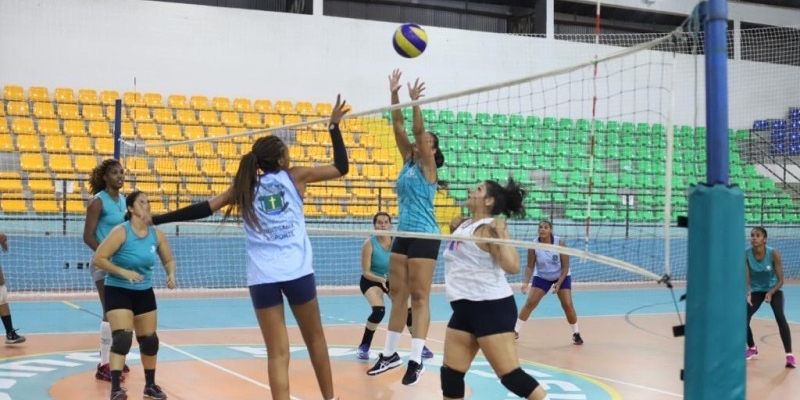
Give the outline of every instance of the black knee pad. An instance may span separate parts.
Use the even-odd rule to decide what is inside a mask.
[[[441,389],[444,397],[451,398],[463,398],[465,394],[465,381],[464,383],[465,372],[460,372],[452,369],[446,365],[443,365],[440,370]]]
[[[372,312],[368,318],[368,322],[377,324],[381,322],[385,315],[385,307],[380,306],[382,307],[372,307]]]
[[[518,368],[513,371],[501,377],[501,383],[511,392],[522,398],[528,398],[530,395],[539,385],[538,381],[520,368]]]
[[[123,356],[128,354],[132,345],[132,341],[133,333],[131,330],[114,330],[112,333],[112,344],[110,349],[112,353],[118,354]]]
[[[148,356],[153,356],[157,355],[159,348],[159,338],[155,332],[151,334],[146,336],[137,336],[137,340],[139,344],[139,350],[141,354]]]

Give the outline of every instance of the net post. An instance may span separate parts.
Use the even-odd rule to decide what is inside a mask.
[[[120,160],[121,134],[121,123],[122,103],[121,99],[116,99],[115,104],[115,110],[114,133],[114,157],[116,160]]]
[[[688,400],[715,398],[744,400],[746,396],[746,372],[743,351],[746,343],[745,324],[746,319],[744,265],[742,239],[744,228],[744,195],[740,188],[728,186],[729,139],[727,135],[728,114],[727,83],[727,0],[709,0],[700,4],[694,14],[702,19],[705,35],[706,117],[707,182],[692,186],[689,195],[688,269],[687,274],[685,347],[684,364],[684,398]]]

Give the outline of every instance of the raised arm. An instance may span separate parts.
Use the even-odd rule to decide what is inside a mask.
[[[205,218],[210,216],[214,213],[230,203],[232,191],[232,185],[226,191],[206,201],[199,202],[164,214],[152,216],[152,221],[153,225],[158,225],[166,223],[190,221]]]
[[[89,202],[86,213],[86,217],[84,226],[83,239],[86,245],[91,249],[95,251],[100,244],[95,234],[96,230],[102,210],[102,200],[96,197]]]
[[[520,259],[519,254],[515,247],[507,245],[492,243],[483,243],[478,246],[486,246],[493,259],[497,261],[505,272],[511,274],[515,274],[519,272],[520,268]],[[506,220],[499,218],[495,218],[490,224],[484,225],[479,228],[479,236],[501,239],[511,239],[507,227]]]
[[[391,112],[392,123],[394,135],[397,147],[401,154],[401,157],[403,161],[407,160],[411,155],[412,151],[412,146],[408,138],[405,126],[404,116],[401,109],[396,109]],[[399,96],[399,90],[402,86],[399,82],[402,74],[399,69],[395,69],[389,77],[389,83],[391,95],[391,104],[395,105],[400,103]]]
[[[336,102],[332,110],[328,127],[331,138],[333,151],[333,164],[329,165],[314,167],[297,167],[291,168],[289,172],[299,192],[303,193],[305,189],[305,184],[333,179],[346,175],[349,170],[349,162],[347,152],[339,126],[341,119],[348,112],[345,108],[346,102],[337,95]]]
[[[420,159],[418,162],[427,181],[432,183],[438,181],[437,168],[434,155],[435,149],[433,142],[433,137],[426,132],[424,126],[424,119],[419,105],[413,105],[413,132],[419,153]],[[412,101],[416,101],[424,96],[425,84],[417,79],[412,86],[409,82],[409,95]]]

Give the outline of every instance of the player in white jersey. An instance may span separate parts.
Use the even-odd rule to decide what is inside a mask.
[[[244,219],[247,261],[247,280],[251,298],[268,354],[268,375],[272,399],[287,400],[291,398],[289,386],[289,341],[284,313],[283,296],[287,298],[306,345],[322,395],[325,400],[334,399],[333,379],[327,344],[322,325],[312,264],[312,247],[306,231],[302,197],[306,184],[338,178],[347,174],[349,163],[339,124],[346,111],[346,104],[338,95],[331,114],[329,125],[333,154],[333,164],[314,167],[290,167],[289,149],[278,136],[261,137],[255,141],[250,152],[243,156],[232,185],[223,193],[205,202],[197,203],[163,215],[153,217],[154,224],[201,219],[228,205],[232,206],[226,213],[226,218],[236,207]]]
[[[527,266],[524,280],[521,286],[522,294],[529,293],[528,297],[520,312],[515,328],[515,336],[519,339],[519,332],[523,325],[528,319],[543,297],[552,289],[552,294],[557,294],[563,310],[573,332],[572,340],[575,345],[583,345],[583,340],[579,331],[577,320],[577,314],[574,307],[571,291],[571,279],[568,255],[552,251],[529,249],[527,256]],[[564,239],[552,234],[552,224],[548,221],[541,221],[538,226],[538,235],[537,242],[566,247]]]
[[[505,220],[493,218],[499,214],[525,217],[523,200],[526,193],[510,178],[505,188],[495,181],[484,181],[469,193],[466,203],[471,217],[458,217],[453,220],[450,227],[454,238],[447,243],[444,254],[446,296],[450,302],[453,312],[446,330],[443,364],[440,371],[441,385],[444,399],[463,399],[465,394],[464,378],[478,350],[482,351],[502,383],[507,389],[521,398],[537,400],[548,399],[548,395],[534,378],[521,369],[514,340],[513,330],[517,309],[512,290],[505,277],[506,273],[518,273],[520,269],[520,256],[513,246],[482,242],[462,241],[457,237],[472,237],[510,239]]]

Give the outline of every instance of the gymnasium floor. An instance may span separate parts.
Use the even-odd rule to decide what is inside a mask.
[[[518,345],[522,365],[546,386],[552,399],[606,399],[669,400],[683,397],[679,376],[683,354],[683,339],[671,337],[671,327],[679,323],[669,290],[662,288],[646,289],[576,290],[574,294],[585,344],[581,347],[570,344],[571,331],[554,296],[547,296],[523,330]],[[172,399],[268,399],[265,352],[248,298],[168,298],[164,294],[159,301],[159,335],[162,339],[157,381]],[[12,302],[13,322],[28,339],[26,344],[4,347],[0,357],[0,400],[108,399],[109,384],[93,379],[97,356],[100,303],[88,297],[80,301]],[[437,355],[425,363],[427,370],[420,383],[409,388],[399,383],[404,367],[373,378],[364,373],[373,364],[355,359],[355,352],[369,308],[360,295],[327,295],[319,297],[333,364],[337,395],[344,400],[375,399],[441,399],[438,376],[445,325],[451,311],[441,292],[432,295],[432,321],[428,345]],[[800,391],[800,371],[786,370],[783,364],[783,351],[769,307],[763,307],[752,324],[761,355],[748,363],[748,399],[788,399]],[[287,311],[292,349],[291,378],[293,400],[319,399],[319,392],[298,330]],[[487,363],[479,357],[467,377],[468,399],[515,399],[498,382]],[[132,369],[125,383],[131,399],[141,399],[143,376],[134,348],[128,362]],[[793,336],[800,337],[800,309],[792,306],[800,295],[800,285],[785,288]],[[385,330],[379,330],[373,343],[373,353],[382,348]],[[399,344],[406,352],[411,344],[408,335]],[[517,293],[519,306],[525,299]],[[676,289],[676,297],[684,292]]]

